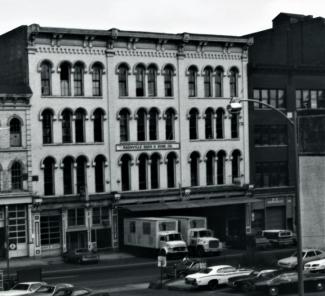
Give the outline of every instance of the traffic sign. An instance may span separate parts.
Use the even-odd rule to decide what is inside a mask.
[[[166,256],[158,256],[158,267],[166,267],[167,265],[167,261]]]

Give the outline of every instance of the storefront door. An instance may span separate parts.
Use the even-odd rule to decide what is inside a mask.
[[[71,231],[66,233],[67,237],[67,248],[68,250],[82,248],[88,248],[88,246],[87,231],[85,230],[81,231]]]

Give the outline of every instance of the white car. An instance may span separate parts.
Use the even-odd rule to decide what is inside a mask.
[[[325,272],[325,259],[321,259],[319,260],[311,261],[305,264],[304,266],[304,270],[308,272]]]
[[[185,283],[196,287],[201,286],[207,286],[211,289],[215,289],[221,284],[227,284],[230,277],[238,276],[243,275],[249,275],[252,271],[252,269],[235,268],[235,267],[228,265],[218,265],[216,266],[211,266],[201,270],[197,273],[192,274],[185,277]]]
[[[20,282],[22,283],[18,283],[9,290],[7,291],[2,291],[0,292],[0,296],[19,296],[33,293],[41,287],[41,286],[46,285],[46,282]]]

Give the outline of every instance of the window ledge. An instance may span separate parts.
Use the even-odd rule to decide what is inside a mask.
[[[214,138],[210,139],[189,139],[189,142],[209,142],[213,141],[217,142],[224,141],[235,141],[233,140],[237,141],[241,139],[239,138],[221,138],[219,139]]]
[[[254,146],[258,148],[277,148],[288,147],[288,144],[272,144],[268,145],[268,144],[263,145],[255,144]]]
[[[106,143],[102,142],[96,142],[88,143],[90,142],[86,143],[77,143],[73,142],[75,143],[55,143],[43,144],[43,146],[80,146],[84,145],[88,146],[103,145]]]
[[[168,97],[154,96],[156,97],[150,96],[140,96],[136,97],[135,95],[135,97],[127,96],[119,96],[119,99],[147,99],[153,100],[157,99],[162,100],[160,99],[167,100],[165,99],[170,100],[176,99],[175,98],[174,96]]]
[[[223,99],[230,100],[230,98],[222,97],[217,97],[213,96],[209,97],[197,97],[199,96],[190,97],[189,95],[188,99],[199,99],[212,100],[210,99],[214,100],[216,99],[221,100]]]
[[[61,96],[57,95],[47,96],[42,96],[41,94],[41,98],[48,99],[103,99],[103,96]]]

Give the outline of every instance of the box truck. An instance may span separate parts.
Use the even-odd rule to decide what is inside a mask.
[[[181,234],[178,231],[178,223],[177,219],[148,217],[142,217],[138,218],[124,218],[124,245],[135,249],[137,248],[154,250],[157,255],[167,256],[176,255],[180,255],[184,256],[188,254],[188,250],[186,244],[182,238]]]

